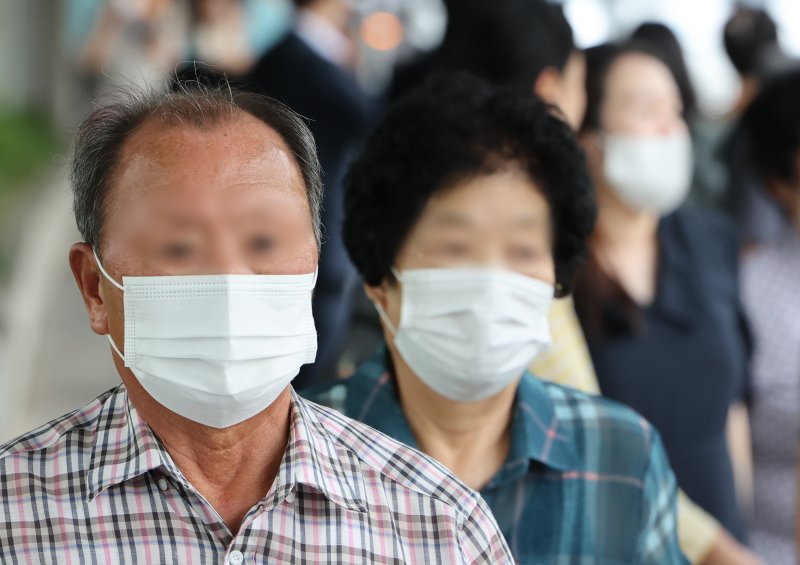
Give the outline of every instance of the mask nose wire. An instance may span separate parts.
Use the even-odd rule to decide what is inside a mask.
[[[98,267],[103,276],[112,284],[116,287],[124,292],[124,286],[120,284],[116,281],[107,273],[102,264],[99,258],[95,249],[93,249],[93,253]]]

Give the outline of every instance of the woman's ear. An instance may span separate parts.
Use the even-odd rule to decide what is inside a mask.
[[[387,295],[384,283],[380,285],[372,286],[365,283],[363,286],[365,293],[372,302],[379,306],[386,312],[388,305]]]

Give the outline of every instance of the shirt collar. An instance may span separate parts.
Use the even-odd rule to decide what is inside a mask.
[[[106,489],[127,481],[160,467],[187,490],[194,490],[150,428],[130,403],[124,385],[119,385],[105,401],[97,420],[95,438],[86,480],[87,496],[90,501]],[[364,511],[367,503],[357,493],[365,491],[362,484],[359,489],[353,470],[346,470],[339,456],[333,439],[302,399],[292,389],[290,439],[275,480],[265,500],[270,507],[281,503],[299,483],[319,491],[336,504],[349,510]]]
[[[156,468],[163,466],[181,483],[188,485],[148,425],[139,417],[138,413],[129,402],[125,385],[119,385],[104,402],[97,420],[94,444],[90,458],[86,482],[87,496],[90,501],[107,488],[134,478]]]
[[[544,384],[526,371],[519,383],[513,409],[510,450],[504,465],[489,485],[505,480],[508,474],[527,470],[531,462],[559,471],[573,470],[579,467],[579,457],[570,439],[562,429],[557,418],[554,403]],[[349,408],[348,413],[365,423],[412,447],[418,448],[412,432],[399,403],[392,375],[387,366],[387,351],[384,344],[372,359],[362,365],[352,378],[372,380],[372,387],[362,406]]]
[[[354,470],[345,465],[346,455],[342,454],[333,437],[320,421],[307,403],[292,389],[292,401],[293,411],[291,437],[282,465],[287,465],[287,472],[278,476],[292,477],[296,483],[306,485],[319,491],[335,503],[347,509],[357,511],[366,511],[367,503],[359,493],[365,492],[365,487],[360,483]]]

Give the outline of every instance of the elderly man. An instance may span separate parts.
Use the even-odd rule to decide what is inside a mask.
[[[319,249],[320,172],[310,132],[292,111],[266,98],[222,90],[196,90],[185,86],[174,93],[150,94],[96,110],[78,131],[72,175],[76,219],[85,242],[74,244],[68,256],[94,332],[108,337],[121,384],[84,407],[0,447],[0,563],[50,563],[511,563],[509,552],[486,505],[439,464],[369,428],[298,398],[289,384],[302,364],[313,361],[317,345],[310,305]]]

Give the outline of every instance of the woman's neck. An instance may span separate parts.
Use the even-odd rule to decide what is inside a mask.
[[[647,305],[653,301],[656,291],[656,274],[658,262],[658,234],[659,216],[653,213],[633,209],[624,203],[607,187],[601,187],[598,191],[599,212],[597,225],[593,241],[593,252],[599,264],[610,277],[614,278],[630,297],[639,305]]]
[[[468,485],[477,490],[482,489],[502,466],[509,451],[511,422],[517,381],[493,397],[473,403],[457,402],[444,397],[433,391],[419,379],[390,345],[397,381],[400,403],[420,450],[442,463]]]
[[[659,221],[658,215],[647,211],[635,210],[621,201],[610,188],[602,187],[598,191],[598,200],[599,210],[596,231],[598,243],[605,248],[615,248],[636,245],[646,241],[652,241],[656,238]]]

